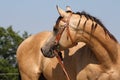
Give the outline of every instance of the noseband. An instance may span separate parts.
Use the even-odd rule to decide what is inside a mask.
[[[61,36],[63,33],[66,27],[67,33],[67,34],[69,37],[73,45],[74,43],[69,30],[69,25],[70,19],[72,15],[72,13],[71,13],[68,18],[67,21],[63,20],[62,21],[66,23],[62,29],[62,30],[57,33],[55,40],[55,44],[58,45],[60,40]]]

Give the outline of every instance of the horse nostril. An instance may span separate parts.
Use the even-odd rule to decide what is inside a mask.
[[[49,49],[41,48],[41,51],[44,56],[49,58],[53,58],[55,56],[54,51],[54,49],[50,48],[52,49]]]
[[[44,51],[43,48],[41,48],[41,51],[44,55]]]
[[[48,57],[48,54],[46,54],[46,50],[43,48],[41,48],[41,50],[42,54],[46,57]]]

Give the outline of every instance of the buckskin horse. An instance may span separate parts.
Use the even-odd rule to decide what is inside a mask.
[[[57,20],[55,25],[53,29],[53,36],[49,36],[48,41],[47,39],[46,44],[43,45],[42,49],[43,55],[49,57],[50,53],[55,49],[63,50],[74,46],[79,42],[85,42],[86,44],[93,52],[98,61],[98,63],[96,64],[90,64],[88,65],[82,70],[80,72],[78,80],[120,80],[120,47],[119,43],[115,38],[106,28],[101,22],[101,21],[96,18],[85,12],[81,12],[73,13],[69,6],[69,11],[65,11],[62,9],[58,7],[57,8],[58,12],[60,15],[60,16]],[[53,52],[52,54],[54,54]],[[54,57],[53,55],[52,57]]]
[[[49,80],[66,80],[66,77],[63,71],[56,58],[47,58],[42,55],[41,49],[44,44],[45,44],[49,37],[50,35],[51,37],[53,33],[51,32],[40,32],[40,33],[33,35],[28,38],[22,42],[19,46],[17,50],[17,60],[21,77],[22,80],[45,80],[43,79],[39,79],[40,75],[43,74],[46,79]],[[93,63],[95,64],[99,62],[98,61],[91,50],[91,49],[88,48],[85,43],[80,42],[79,44],[74,47],[66,50],[62,51],[63,61],[64,64],[68,74],[69,74],[71,80],[79,80],[79,77],[82,77],[80,71],[82,71],[88,64]]]

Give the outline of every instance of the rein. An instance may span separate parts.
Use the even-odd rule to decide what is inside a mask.
[[[61,60],[60,56],[57,54],[60,53],[56,50],[54,50],[54,52],[59,63],[62,68],[64,73],[65,73],[67,80],[70,80],[70,78],[66,70],[64,65]]]

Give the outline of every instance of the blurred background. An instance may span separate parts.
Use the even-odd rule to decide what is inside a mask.
[[[120,0],[53,0],[55,1],[51,0],[1,0],[0,3],[0,80],[18,80],[18,73],[16,60],[15,57],[16,59],[15,53],[16,55],[16,50],[19,44],[26,38],[30,35],[38,33],[42,31],[52,31],[53,26],[55,23],[59,15],[56,9],[56,5],[57,5],[63,9],[65,10],[66,8],[66,6],[70,6],[74,12],[83,11],[84,11],[96,17],[102,21],[102,22],[111,33],[120,41],[120,34],[119,30],[120,30],[119,24],[120,20],[120,8],[119,10],[120,4]]]

